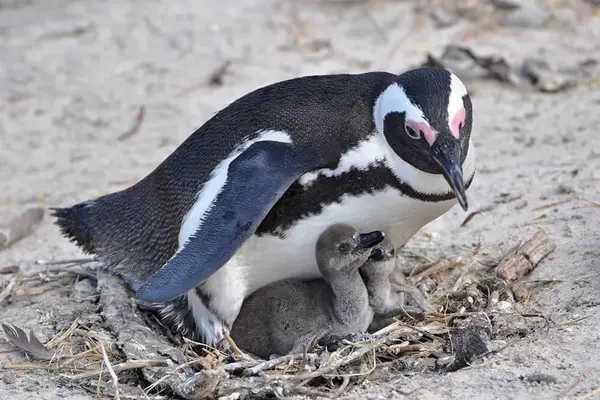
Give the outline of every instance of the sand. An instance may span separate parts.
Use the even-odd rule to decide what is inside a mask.
[[[600,12],[590,1],[549,0],[544,2],[504,1],[523,5],[512,12],[483,2],[206,0],[199,1],[133,1],[1,0],[0,9],[0,223],[32,206],[63,206],[126,187],[145,176],[206,119],[239,96],[264,84],[301,75],[376,70],[398,72],[422,64],[428,51],[439,56],[447,44],[467,46],[479,54],[502,56],[517,69],[527,57],[542,58],[577,85],[567,90],[546,94],[530,85],[517,86],[463,73],[474,103],[473,139],[477,149],[478,173],[468,195],[471,210],[488,209],[460,227],[466,215],[458,206],[425,228],[408,245],[442,255],[468,255],[475,246],[503,251],[542,228],[557,244],[556,250],[535,269],[530,279],[554,279],[563,281],[536,291],[531,307],[560,323],[582,319],[575,323],[521,337],[489,363],[449,374],[399,374],[392,383],[363,382],[352,394],[361,398],[460,399],[516,399],[578,397],[600,387],[600,230],[600,209],[590,202],[600,201],[600,100],[599,69],[587,60],[600,58]],[[91,318],[97,307],[93,301],[75,300],[70,285],[36,296],[13,297],[0,306],[0,321],[34,330],[43,342],[77,318]],[[7,365],[25,360],[19,351],[0,353],[0,392],[5,399],[89,399],[94,395],[62,382],[43,370],[25,371],[6,370]],[[61,236],[47,215],[35,233],[0,252],[0,267],[17,263],[25,272],[44,268],[34,261],[82,257],[78,249]],[[142,105],[145,113],[139,131],[122,141],[117,138],[131,128]],[[555,382],[529,383],[527,377],[540,373],[551,375]],[[211,84],[214,72],[229,62],[224,74]],[[450,3],[461,5],[457,13]]]

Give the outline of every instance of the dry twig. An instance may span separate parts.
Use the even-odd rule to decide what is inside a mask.
[[[118,141],[122,141],[132,136],[138,132],[145,116],[145,107],[144,105],[140,106],[140,107],[137,115],[133,125],[126,131],[121,134],[117,139]]]
[[[117,373],[128,370],[146,368],[167,367],[169,364],[166,359],[153,359],[151,360],[132,360],[114,365],[113,367],[113,372]],[[107,372],[102,369],[100,369],[86,372],[71,376],[63,375],[68,378],[74,380],[79,380],[93,377],[97,376],[102,375]]]
[[[594,390],[586,394],[579,397],[578,398],[577,400],[586,400],[600,394],[600,387],[599,387]]]
[[[590,373],[593,372],[593,368],[589,367],[591,368],[586,369],[582,375],[564,390],[557,396],[558,399],[562,399],[566,397],[570,392],[584,380],[585,380]]]
[[[302,360],[308,358],[314,361],[318,358],[317,354],[311,353],[301,354],[292,354],[286,355],[272,359],[246,369],[243,374],[245,376],[251,376],[259,374],[259,373],[273,368],[281,364],[291,362],[297,360]]]
[[[222,332],[224,337],[228,343],[232,348],[241,358],[246,360],[249,361],[254,361],[254,359],[243,352],[237,345],[231,337],[228,331],[225,327],[223,327]]]
[[[395,339],[403,333],[401,332],[393,331],[388,335],[364,345],[353,353],[329,364],[329,365],[322,367],[315,371],[308,373],[296,375],[285,375],[287,374],[272,375],[268,376],[273,379],[279,379],[296,380],[300,381],[309,380],[328,374],[336,369],[349,364],[360,359],[365,355],[375,350],[386,343]]]
[[[10,296],[17,282],[17,278],[13,277],[9,282],[5,288],[0,293],[0,306],[4,300]]]
[[[108,358],[108,356],[104,347],[100,340],[99,339],[99,344],[101,351],[103,360],[106,366],[111,377],[115,392],[114,394],[115,398],[115,399],[120,400],[119,391],[119,385],[118,378]]]

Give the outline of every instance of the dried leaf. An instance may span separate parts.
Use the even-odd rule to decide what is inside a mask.
[[[134,135],[138,132],[144,119],[145,115],[145,107],[143,104],[139,109],[135,120],[133,125],[127,130],[120,135],[116,140],[121,141],[125,140]]]
[[[28,338],[27,334],[23,330],[13,325],[5,324],[3,322],[2,327],[10,342],[33,357],[42,360],[52,360],[56,354],[52,351],[46,348],[37,338],[31,330]]]
[[[468,224],[475,215],[490,211],[494,209],[495,207],[494,205],[490,205],[485,207],[484,207],[479,210],[474,211],[467,215],[467,216],[462,223],[461,226],[462,227]]]

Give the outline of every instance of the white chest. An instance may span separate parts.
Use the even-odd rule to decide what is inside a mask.
[[[244,271],[248,294],[265,285],[282,279],[293,278],[309,279],[320,276],[315,259],[315,247],[318,237],[327,226],[336,223],[348,223],[363,232],[375,230],[383,230],[397,246],[401,246],[423,226],[444,213],[456,204],[455,200],[427,203],[407,197],[394,189],[389,189],[371,195],[367,194],[356,197],[344,196],[341,202],[325,206],[320,214],[297,222],[286,234],[284,239],[272,236],[252,237],[239,251],[226,267]]]

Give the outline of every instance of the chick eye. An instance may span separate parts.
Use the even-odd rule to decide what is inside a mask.
[[[411,138],[416,140],[421,138],[421,131],[417,132],[414,128],[407,124],[405,124],[405,131],[407,135]]]
[[[351,248],[350,244],[346,242],[345,242],[338,245],[338,249],[341,253],[345,253],[344,254],[349,252]]]
[[[393,249],[390,250],[390,255],[393,256],[395,255],[395,250]]]

